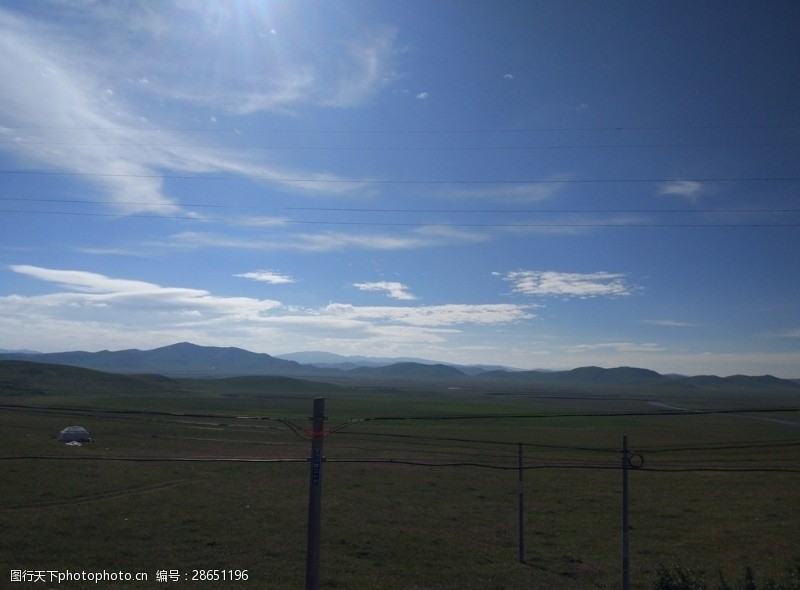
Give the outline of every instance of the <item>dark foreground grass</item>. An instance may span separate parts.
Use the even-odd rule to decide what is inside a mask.
[[[623,433],[645,460],[645,469],[630,472],[632,587],[644,589],[660,563],[678,563],[705,570],[710,587],[721,571],[728,580],[738,579],[745,564],[766,576],[779,577],[800,555],[800,473],[785,471],[800,468],[800,428],[768,419],[725,415],[601,416],[657,410],[646,401],[486,396],[475,392],[337,392],[327,397],[328,426],[344,425],[352,418],[385,418],[352,423],[324,439],[322,588],[474,589],[529,588],[575,589],[619,587],[621,498],[620,444]],[[185,388],[174,396],[49,399],[39,395],[31,407],[0,410],[1,502],[0,588],[299,588],[304,584],[309,442],[280,421],[236,419],[245,416],[289,417],[290,422],[307,427],[314,392],[276,391],[264,396],[248,385],[232,392],[214,383],[191,397]],[[10,583],[11,570],[146,572],[149,581],[59,584]],[[524,442],[525,563],[517,561],[517,442]],[[88,427],[96,442],[69,448],[53,440],[59,429],[76,422]],[[247,570],[247,580],[216,582],[190,581],[194,570]],[[179,571],[179,581],[156,583],[157,571]],[[281,463],[228,462],[232,459],[287,459]],[[482,418],[449,420],[440,418],[471,415]],[[759,400],[745,400],[751,410]]]

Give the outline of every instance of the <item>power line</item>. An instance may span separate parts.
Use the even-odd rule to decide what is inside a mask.
[[[328,458],[325,462],[332,463],[377,463],[439,468],[448,467],[472,467],[497,470],[516,471],[519,469],[518,465],[503,465],[468,461],[436,462],[400,459],[336,459]],[[562,464],[538,465],[525,465],[522,469],[601,469],[605,470],[610,469],[621,469],[621,466],[612,464],[604,465],[599,464],[591,465],[578,465],[567,463]]]
[[[148,410],[134,410],[99,408],[74,408],[58,406],[45,406],[18,404],[0,404],[0,408],[7,410],[18,410],[41,413],[76,413],[101,415],[105,414],[128,419],[137,418],[142,420],[141,416],[204,418],[213,418],[229,420],[273,421],[284,425],[295,434],[301,435],[305,429],[285,417],[276,417],[256,415],[238,415],[190,412],[179,412]]]
[[[511,446],[516,447],[519,442],[464,438],[460,437],[448,437],[426,436],[397,433],[375,432],[360,432],[343,431],[344,428],[358,422],[347,422],[333,429],[333,432],[351,436],[370,436],[396,438],[442,442],[452,442],[495,445]],[[618,452],[617,448],[603,447],[569,446],[532,443],[521,443],[524,447],[535,448],[542,448],[550,450],[565,450],[599,452]]]
[[[800,468],[770,467],[666,467],[662,468],[646,466],[634,470],[649,472],[674,473],[702,472],[709,473],[791,473],[800,474]]]
[[[332,134],[355,135],[359,134],[378,135],[396,134],[400,135],[417,134],[473,134],[563,132],[589,132],[608,131],[615,132],[638,131],[710,131],[733,130],[773,130],[782,129],[787,130],[800,128],[800,124],[740,124],[738,125],[661,125],[572,126],[487,128],[373,129],[327,129],[323,128],[313,129],[247,128],[260,133],[300,134]],[[84,130],[148,132],[157,131],[189,131],[219,133],[226,132],[241,133],[237,127],[162,127],[92,126],[42,126],[5,126],[9,130]]]
[[[697,452],[697,451],[720,450],[742,450],[763,449],[789,447],[795,447],[800,446],[800,441],[794,440],[789,441],[757,441],[746,443],[732,443],[728,444],[714,443],[709,443],[705,445],[665,447],[650,448],[646,447],[640,449],[641,451],[649,453]]]
[[[259,205],[240,205],[197,203],[182,203],[175,206],[198,208],[231,209],[278,211],[344,212],[351,213],[432,213],[465,214],[594,214],[640,213],[655,214],[753,214],[776,213],[800,213],[800,209],[796,208],[669,208],[634,209],[626,208],[577,209],[462,209],[421,208],[335,207],[305,207],[301,206],[283,207],[266,207]],[[31,202],[77,204],[100,204],[134,206],[150,206],[153,202],[137,201],[24,197],[0,197],[0,201]]]
[[[497,413],[483,414],[460,414],[377,416],[350,419],[330,429],[331,433],[362,423],[377,421],[450,421],[473,420],[510,419],[586,418],[625,417],[688,416],[723,414],[777,413],[800,412],[800,407],[787,407],[762,408],[688,409],[670,409],[651,411],[605,412],[561,413],[540,413],[508,414]],[[55,406],[45,406],[18,404],[0,404],[0,408],[15,410],[86,412],[101,414],[105,413],[113,415],[142,415],[218,418],[230,420],[260,420],[277,421],[292,428],[303,429],[284,417],[238,415],[207,413],[91,408],[75,408]]]
[[[207,203],[179,203],[176,207],[204,208],[238,210],[258,210],[274,212],[285,211],[334,212],[353,213],[435,213],[458,214],[581,214],[691,214],[758,214],[777,213],[781,214],[800,213],[799,208],[682,208],[653,208],[647,209],[637,208],[541,209],[513,209],[393,208],[367,207],[305,207],[301,206],[283,207],[267,207],[260,205],[239,205]],[[23,197],[0,197],[0,201],[73,204],[96,204],[126,206],[152,206],[152,202],[136,201]]]
[[[279,183],[353,184],[392,184],[405,185],[422,184],[445,185],[486,185],[490,184],[505,185],[534,184],[578,184],[635,183],[698,182],[779,182],[800,180],[800,176],[791,176],[715,177],[679,178],[620,178],[598,179],[543,179],[539,178],[521,179],[490,179],[474,180],[452,179],[435,180],[429,179],[338,179],[311,177],[301,178],[280,178],[269,176],[249,176],[250,180]],[[6,170],[0,170],[0,174],[22,175],[67,176],[110,178],[141,178],[211,180],[238,180],[238,177],[227,175],[167,174],[145,173],[117,173],[29,170]]]
[[[350,423],[346,423],[332,431],[350,436],[363,436],[393,438],[397,438],[409,440],[432,441],[430,444],[445,442],[455,442],[488,445],[515,446],[522,444],[525,448],[537,449],[591,452],[619,452],[617,447],[598,447],[517,442],[457,437],[447,437],[412,435],[413,434],[362,431],[354,432],[341,430]],[[708,443],[703,445],[666,447],[639,447],[640,452],[653,453],[691,452],[715,450],[745,450],[796,447],[800,446],[800,440],[793,439],[789,440],[778,440],[746,441],[730,443]]]
[[[263,458],[241,457],[164,457],[129,456],[43,455],[14,455],[0,457],[0,461],[25,460],[48,460],[122,462],[188,462],[211,463],[307,463],[309,458]],[[325,463],[357,464],[389,464],[436,468],[468,467],[507,471],[518,471],[520,466],[509,464],[496,464],[471,461],[460,461],[438,462],[388,458],[367,459],[363,458],[341,459],[325,457]],[[661,467],[642,466],[631,469],[638,472],[683,473],[694,472],[705,473],[783,473],[800,474],[800,468],[781,467]],[[610,470],[617,471],[624,468],[618,463],[613,461],[608,463],[578,464],[567,462],[548,464],[524,464],[522,470]]]
[[[614,143],[592,144],[564,144],[501,146],[321,146],[303,145],[299,146],[254,144],[239,145],[235,144],[173,144],[141,143],[84,142],[32,141],[12,141],[0,141],[0,145],[31,146],[113,147],[148,149],[160,148],[225,149],[279,151],[323,151],[344,152],[367,151],[371,152],[382,151],[416,152],[429,151],[452,151],[456,152],[493,151],[580,150],[603,149],[628,149],[745,148],[799,148],[800,142],[768,143],[632,143],[626,144]]]
[[[573,413],[541,413],[519,414],[489,414],[459,415],[429,415],[407,416],[380,416],[356,419],[346,423],[343,427],[365,422],[378,421],[443,421],[466,420],[503,419],[559,418],[592,417],[681,416],[724,414],[766,413],[791,412],[800,412],[800,407],[777,407],[771,408],[708,409],[684,409],[649,411]]]
[[[393,227],[458,227],[481,228],[675,228],[793,228],[800,227],[800,223],[654,223],[633,222],[575,223],[488,223],[394,222],[362,221],[301,220],[278,220],[272,225],[303,225]],[[0,213],[7,213],[37,215],[55,215],[85,217],[148,219],[217,222],[230,221],[230,218],[215,218],[184,215],[113,214],[109,213],[54,211],[44,211],[0,209]]]
[[[189,462],[212,463],[305,463],[309,460],[305,458],[264,458],[242,457],[193,457],[179,456],[175,457],[163,456],[156,457],[140,456],[120,456],[58,455],[15,455],[11,456],[0,456],[0,461],[21,460],[53,460],[82,461],[135,462]]]
[[[598,209],[447,209],[425,208],[377,208],[355,207],[284,207],[283,210],[330,212],[424,213],[495,214],[516,214],[520,213],[535,214],[602,214],[615,213],[682,214],[751,213],[798,213],[800,209],[792,208],[746,208],[662,209],[614,209],[610,208]],[[28,200],[11,198],[2,200]]]

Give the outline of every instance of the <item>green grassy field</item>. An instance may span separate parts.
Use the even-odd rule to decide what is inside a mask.
[[[571,589],[620,587],[621,492],[620,447],[623,434],[644,459],[644,469],[630,470],[632,587],[645,589],[659,562],[705,569],[712,588],[720,570],[729,581],[740,577],[747,564],[762,576],[779,577],[800,555],[800,413],[751,411],[800,406],[798,395],[637,394],[609,400],[609,396],[488,395],[479,391],[365,390],[307,385],[291,380],[240,379],[236,380],[179,380],[112,393],[70,391],[0,396],[0,452],[4,474],[0,484],[3,531],[0,537],[0,586],[16,588],[298,588],[304,586],[310,439],[286,424],[308,428],[313,397],[326,397],[326,426],[334,430],[324,439],[322,569],[322,588],[472,589],[531,588]],[[146,572],[148,582],[9,583],[12,570]],[[525,563],[518,563],[518,443],[524,444]],[[71,424],[86,426],[96,441],[72,448],[54,440],[60,429]],[[246,569],[247,580],[192,581],[193,570],[224,570],[226,577]],[[650,403],[655,401],[693,410],[746,408],[747,414],[685,414]],[[157,571],[178,573],[178,581],[156,582]]]

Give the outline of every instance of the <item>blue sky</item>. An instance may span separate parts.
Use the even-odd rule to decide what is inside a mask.
[[[799,3],[793,2],[669,2],[289,1],[265,0],[129,2],[53,1],[0,2],[0,348],[44,351],[152,348],[182,341],[278,354],[307,350],[376,356],[413,356],[457,363],[497,363],[523,368],[636,366],[690,374],[766,374],[800,378],[800,149]]]

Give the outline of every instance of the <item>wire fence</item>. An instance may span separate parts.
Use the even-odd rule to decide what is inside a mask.
[[[349,419],[330,425],[302,426],[297,418],[212,412],[193,412],[54,407],[0,404],[0,410],[36,413],[51,417],[92,416],[108,425],[145,421],[162,428],[148,435],[161,451],[157,456],[145,453],[120,454],[121,445],[108,453],[16,452],[0,456],[0,461],[58,461],[164,463],[275,464],[309,464],[311,471],[311,488],[322,483],[320,465],[383,465],[425,470],[474,470],[492,472],[517,472],[519,480],[519,562],[525,562],[524,493],[523,474],[545,470],[615,472],[621,475],[623,502],[619,515],[623,547],[628,543],[628,473],[635,472],[644,476],[662,474],[757,474],[761,476],[800,476],[800,439],[788,428],[778,437],[644,445],[628,449],[626,436],[622,445],[572,444],[503,440],[494,437],[468,436],[427,428],[414,432],[417,423],[472,424],[495,420],[514,421],[583,418],[641,418],[673,416],[746,415],[786,414],[800,411],[797,407],[756,408],[748,407],[699,410],[664,409],[626,412],[572,412],[548,413],[373,416]],[[159,438],[206,442],[211,446],[199,447],[187,453],[169,452],[169,444],[160,444]],[[622,564],[623,588],[627,588],[631,557],[627,552]],[[310,455],[308,446],[326,440],[326,454]],[[129,427],[119,426],[116,436],[137,436]],[[201,437],[193,434],[195,429],[219,432]],[[279,441],[263,442],[265,431]],[[259,455],[260,445],[271,445],[268,451]],[[243,444],[248,452],[236,453]],[[0,506],[0,512],[14,508]],[[309,531],[314,519],[309,515]]]
[[[746,407],[696,410],[662,409],[645,411],[601,412],[517,413],[389,415],[356,418],[345,420],[316,432],[291,418],[277,416],[232,414],[216,412],[195,412],[93,408],[15,404],[0,404],[0,410],[29,412],[62,416],[93,416],[113,421],[145,421],[165,424],[171,431],[167,433],[148,433],[145,438],[166,438],[204,441],[217,445],[244,445],[250,447],[267,444],[258,437],[233,438],[224,435],[197,437],[174,432],[176,427],[188,429],[218,427],[226,433],[262,427],[281,433],[286,432],[299,441],[296,445],[282,439],[281,444],[299,450],[298,456],[259,456],[250,451],[240,456],[231,453],[202,456],[198,454],[126,455],[85,454],[17,453],[0,456],[0,460],[49,459],[146,462],[298,463],[308,461],[306,447],[300,443],[320,437],[338,441],[324,459],[326,463],[398,464],[427,468],[445,468],[468,467],[493,470],[519,470],[517,446],[525,450],[523,470],[561,469],[566,470],[620,470],[619,447],[544,443],[391,431],[388,427],[365,430],[363,426],[433,422],[445,423],[502,420],[540,420],[574,418],[612,418],[678,416],[739,415],[800,412],[800,408],[791,406],[770,408]],[[790,452],[800,447],[800,436],[776,439],[735,440],[726,442],[657,445],[638,447],[637,454],[643,462],[635,467],[642,472],[717,472],[800,473],[800,455]],[[128,431],[118,431],[120,436],[138,436]],[[787,451],[776,456],[775,451]]]

